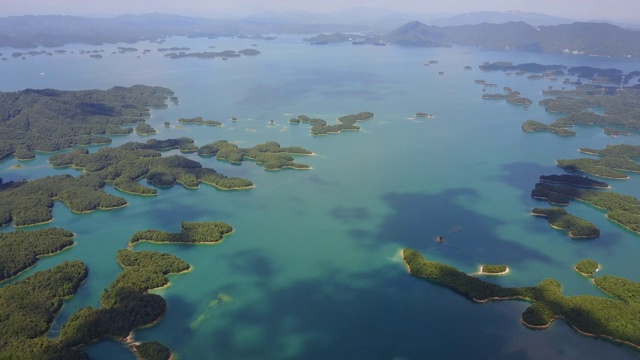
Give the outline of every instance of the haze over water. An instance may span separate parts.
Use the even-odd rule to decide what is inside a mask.
[[[311,46],[296,36],[283,36],[276,40],[169,38],[165,44],[135,43],[140,52],[112,55],[118,45],[68,45],[66,54],[19,58],[0,63],[0,91],[46,88],[74,90],[143,84],[172,88],[181,104],[154,111],[148,121],[158,132],[156,139],[191,137],[200,146],[223,139],[248,147],[268,141],[307,148],[317,155],[297,157],[297,161],[311,165],[313,170],[268,172],[248,161],[239,166],[193,154],[185,155],[226,175],[249,178],[257,187],[246,191],[221,191],[203,184],[198,190],[186,190],[180,186],[160,190],[157,197],[140,197],[105,189],[128,199],[128,208],[78,215],[56,202],[52,225],[76,232],[76,246],[55,256],[43,258],[19,279],[67,260],[83,260],[90,268],[89,280],[65,306],[56,322],[60,326],[77,308],[99,305],[100,294],[120,273],[115,251],[126,247],[133,232],[149,228],[178,232],[180,221],[225,221],[236,230],[217,246],[138,244],[134,250],[155,250],[175,254],[193,266],[191,273],[170,276],[171,287],[155,291],[168,301],[168,311],[157,326],[134,331],[136,340],[157,340],[167,345],[179,358],[254,359],[442,359],[637,358],[637,350],[580,335],[560,319],[544,331],[531,331],[520,325],[520,314],[529,304],[515,301],[475,304],[448,289],[408,276],[397,251],[407,246],[418,249],[429,259],[444,262],[466,272],[475,272],[480,264],[507,264],[512,270],[508,276],[487,279],[505,286],[529,286],[549,277],[560,280],[565,294],[604,295],[571,268],[579,259],[592,258],[604,266],[602,272],[639,281],[637,257],[640,250],[639,236],[610,222],[596,209],[573,201],[567,210],[598,225],[602,237],[592,240],[573,240],[529,214],[531,208],[548,206],[529,197],[539,175],[561,173],[554,160],[581,157],[579,147],[602,148],[609,144],[638,144],[638,136],[610,138],[598,127],[576,127],[577,137],[563,138],[548,133],[523,133],[520,125],[529,118],[548,123],[558,117],[537,104],[547,86],[562,87],[561,81],[532,80],[499,72],[483,73],[477,67],[485,61],[530,62],[640,70],[640,63],[631,60],[486,51],[469,48],[416,48],[339,45]],[[375,118],[359,123],[361,131],[312,137],[307,124],[291,125],[287,120],[303,113],[335,123],[338,116],[362,111],[375,112]],[[5,180],[32,179],[57,173],[81,174],[74,169],[50,169],[45,153],[13,170],[17,160],[0,162],[0,176]],[[261,55],[227,60],[169,59],[155,49],[188,46],[191,52],[247,49],[255,44]],[[482,86],[474,83],[475,78],[499,85],[486,91],[499,92],[507,85],[534,101],[530,110],[498,101],[481,99]],[[89,350],[93,359],[134,358],[120,343],[104,341]],[[633,174],[629,180],[610,182],[613,191],[640,197],[638,176]],[[224,127],[178,126],[177,118],[197,116],[222,121]],[[149,139],[135,135],[113,138],[113,145]],[[105,49],[102,60],[78,54],[80,50]],[[418,111],[436,115],[434,119],[412,118]],[[230,296],[229,302],[215,302],[220,293]],[[442,246],[433,240],[441,234],[447,239]],[[15,50],[0,49],[6,56]]]

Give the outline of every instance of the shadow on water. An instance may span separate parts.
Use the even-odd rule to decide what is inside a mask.
[[[478,262],[489,263],[515,262],[533,259],[544,262],[552,262],[552,258],[536,250],[499,237],[494,230],[504,223],[498,219],[500,214],[496,214],[496,218],[491,218],[474,212],[459,204],[461,200],[477,197],[476,191],[469,189],[455,189],[436,194],[408,193],[389,193],[383,196],[384,201],[392,211],[384,220],[378,233],[367,239],[373,245],[391,242],[401,243],[403,247],[412,247],[424,252],[437,251],[440,255],[453,258],[465,258],[465,263],[474,264]],[[442,236],[442,244],[436,240]]]
[[[531,198],[531,190],[533,190],[541,175],[562,174],[566,173],[562,169],[556,166],[541,166],[538,164],[526,162],[503,164],[501,173],[490,179],[492,180],[496,180],[521,191],[521,201],[524,203],[529,203]]]

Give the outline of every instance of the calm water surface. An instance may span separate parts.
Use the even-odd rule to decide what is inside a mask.
[[[397,252],[404,247],[418,248],[427,257],[472,273],[483,263],[506,263],[513,270],[509,276],[489,280],[507,286],[532,286],[548,276],[563,282],[565,294],[603,295],[571,268],[576,261],[591,257],[603,265],[602,272],[639,281],[640,238],[607,220],[603,213],[581,204],[572,204],[568,211],[595,223],[602,231],[601,238],[578,242],[529,214],[531,208],[546,205],[528,196],[539,175],[559,172],[555,159],[579,157],[579,147],[601,148],[608,144],[638,144],[638,136],[610,138],[598,127],[577,127],[578,136],[564,139],[551,134],[524,134],[519,126],[528,118],[550,123],[557,116],[534,104],[529,111],[502,101],[481,100],[482,88],[472,80],[482,79],[499,85],[489,93],[509,86],[538,103],[547,86],[562,87],[561,83],[480,71],[477,66],[486,61],[531,62],[640,70],[640,63],[630,60],[483,51],[469,48],[430,49],[341,45],[313,46],[303,43],[300,37],[286,36],[274,41],[171,38],[165,44],[140,43],[133,46],[151,53],[112,54],[118,45],[65,47],[67,54],[1,61],[2,92],[33,88],[84,89],[143,84],[169,87],[180,99],[180,104],[154,111],[149,122],[159,132],[154,138],[192,137],[199,146],[224,138],[246,148],[267,141],[303,146],[317,155],[297,159],[312,166],[313,170],[267,172],[250,162],[239,165],[186,155],[225,174],[250,178],[258,187],[247,191],[220,191],[205,185],[190,191],[179,186],[160,190],[157,197],[132,196],[107,187],[107,191],[127,198],[128,208],[77,215],[56,203],[52,225],[76,232],[76,246],[60,254],[45,258],[18,279],[68,260],[82,259],[90,268],[89,280],[65,306],[49,336],[55,337],[60,325],[78,308],[99,305],[100,294],[121,272],[114,256],[136,231],[149,228],[178,231],[180,221],[225,221],[237,230],[217,246],[139,244],[135,250],[154,250],[173,253],[194,266],[191,273],[171,276],[171,287],[156,291],[168,301],[168,312],[156,327],[135,330],[136,340],[158,340],[169,346],[179,359],[453,359],[472,358],[511,359],[638,358],[637,350],[579,335],[561,320],[542,332],[525,329],[518,321],[527,304],[519,301],[475,304],[449,290],[408,276]],[[362,131],[317,137],[309,136],[309,125],[289,125],[288,119],[301,113],[335,122],[340,115],[371,110],[376,117],[360,124]],[[188,46],[194,51],[242,50],[256,44],[262,55],[225,60],[167,59],[158,47]],[[0,176],[7,181],[62,173],[79,174],[76,170],[49,168],[46,153],[17,170],[15,160],[0,162]],[[92,359],[134,358],[119,342],[105,341],[88,348]],[[224,127],[178,126],[177,118],[198,116],[223,121]],[[611,181],[613,190],[640,197],[638,175],[626,181]],[[114,145],[147,139],[134,135],[114,138]],[[79,50],[103,49],[103,59],[91,59]],[[416,112],[434,113],[435,119],[411,119]],[[212,303],[221,293],[232,297],[228,303]],[[433,242],[438,234],[447,237],[444,246]],[[7,56],[13,49],[0,49]]]

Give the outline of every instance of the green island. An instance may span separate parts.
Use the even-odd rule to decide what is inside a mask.
[[[140,123],[136,126],[135,131],[138,135],[145,136],[156,134],[156,130],[148,124],[144,123]]]
[[[537,216],[546,217],[549,225],[557,229],[568,230],[568,233],[571,238],[596,238],[600,236],[600,230],[595,225],[590,222],[570,214],[562,208],[555,207],[553,208],[536,208],[532,209],[531,214]]]
[[[594,276],[599,269],[600,269],[600,265],[595,261],[590,259],[585,259],[580,261],[575,264],[574,269],[579,273],[586,276]]]
[[[556,184],[563,184],[580,187],[590,188],[605,189],[610,187],[608,183],[600,181],[584,176],[580,175],[568,174],[563,174],[559,175],[554,174],[550,175],[541,175],[539,179],[543,182],[546,182]]]
[[[415,117],[434,118],[434,115],[427,113],[421,112],[419,112],[415,114]]]
[[[492,94],[483,94],[482,97],[483,99],[492,100],[506,100],[507,103],[514,105],[532,105],[532,100],[528,98],[522,96],[520,92],[512,90],[511,88],[506,87],[504,88],[505,94],[499,94],[498,93]],[[485,83],[485,86],[490,85]]]
[[[524,73],[539,73],[552,74],[556,76],[560,75],[564,75],[564,71],[568,68],[563,65],[544,65],[536,63],[527,63],[515,65],[511,62],[505,61],[498,61],[493,63],[485,62],[479,66],[480,70],[489,72],[492,71],[520,71]]]
[[[618,145],[609,145],[600,150],[596,149],[584,148],[579,149],[579,151],[586,154],[600,156],[598,159],[590,158],[584,158],[569,160],[557,160],[558,165],[567,171],[579,171],[602,177],[617,179],[627,179],[629,176],[621,171],[640,172],[640,165],[634,161],[640,159],[640,146],[636,146],[623,144]]]
[[[63,203],[72,211],[82,213],[100,209],[106,210],[124,206],[128,203],[124,198],[108,194],[102,190],[105,184],[104,180],[94,174],[75,177],[64,175],[49,176],[26,182],[22,182],[18,185],[0,192],[0,226],[8,225],[13,222],[16,227],[45,223],[53,220],[51,212],[55,200]]]
[[[219,121],[213,120],[204,120],[202,117],[198,116],[199,117],[189,118],[180,118],[177,122],[184,124],[193,124],[204,125],[220,127],[223,124]]]
[[[198,155],[202,157],[207,157],[214,156],[218,159],[222,160],[226,160],[232,163],[239,164],[246,160],[253,160],[257,164],[262,164],[265,170],[279,170],[283,168],[302,169],[310,169],[310,165],[295,163],[292,154],[301,155],[312,155],[312,152],[298,146],[282,147],[279,143],[272,141],[256,145],[250,148],[241,148],[236,145],[225,140],[220,140],[213,143],[202,146],[198,151]]]
[[[623,135],[627,136],[632,134],[633,133],[629,131],[616,128],[609,127],[605,127],[603,130],[604,133],[612,137],[615,137]]]
[[[562,136],[574,136],[577,134],[571,130],[564,127],[556,126],[553,124],[549,125],[539,122],[535,120],[527,120],[522,126],[522,130],[526,132],[550,132]]]
[[[0,233],[0,281],[10,278],[17,275],[21,272],[36,264],[40,256],[51,255],[61,251],[73,245],[74,234],[67,230],[55,228],[47,228],[34,231],[24,231],[20,230],[7,233]]]
[[[131,345],[137,358],[141,360],[167,360],[171,359],[171,350],[167,347],[161,343],[156,341],[150,341]]]
[[[180,222],[181,232],[177,233],[171,233],[164,231],[152,229],[136,232],[129,241],[130,245],[140,242],[175,243],[183,243],[196,244],[194,243],[211,244],[218,243],[224,236],[232,233],[233,229],[231,225],[221,222]]]
[[[451,266],[425,259],[417,250],[405,248],[403,252],[403,258],[410,274],[416,277],[445,286],[476,302],[485,302],[491,300],[519,300],[533,303],[521,315],[521,323],[529,328],[546,329],[557,318],[563,319],[581,334],[603,338],[640,348],[640,329],[637,325],[640,320],[640,284],[623,278],[612,276],[603,276],[595,279],[593,284],[612,297],[603,297],[587,295],[563,296],[561,283],[553,279],[545,279],[536,286],[531,287],[505,288],[466,274]]]
[[[556,96],[543,100],[538,103],[545,107],[547,111],[552,112],[564,113],[567,114],[548,125],[552,128],[567,128],[576,125],[596,125],[611,128],[635,131],[640,130],[640,89],[625,87],[622,91],[617,88],[590,84],[588,85],[578,85],[574,90],[553,90],[543,91],[544,96]],[[588,110],[593,108],[600,108],[605,109],[605,113],[599,114]]]
[[[131,133],[133,129],[120,127],[124,125],[140,123],[150,116],[150,108],[167,108],[166,101],[174,93],[167,88],[137,85],[130,87],[116,87],[106,90],[64,91],[50,89],[38,90],[31,89],[15,92],[0,92],[0,125],[3,130],[0,134],[0,161],[15,154],[20,159],[29,159],[35,156],[34,151],[52,152],[78,145],[86,145],[110,143],[111,139],[104,135],[123,135]]]
[[[342,116],[338,118],[338,124],[330,125],[324,120],[319,118],[310,118],[305,115],[299,115],[297,118],[300,122],[310,124],[312,127],[311,131],[312,135],[324,135],[330,133],[338,133],[347,130],[359,130],[360,128],[355,125],[358,121],[368,120],[375,115],[371,112],[361,112],[359,113]],[[293,119],[289,122],[297,123]]]
[[[537,183],[531,193],[532,197],[537,199],[544,200],[552,204],[563,205],[568,205],[571,198],[583,201],[597,207],[608,211],[606,215],[609,219],[634,232],[640,233],[640,201],[635,197],[614,192],[588,189],[580,189],[564,185],[556,185],[545,183]]]
[[[149,184],[156,186],[171,186],[178,182],[186,188],[197,188],[201,182],[226,190],[251,188],[253,184],[248,180],[240,178],[229,178],[210,168],[204,168],[200,163],[180,155],[161,156],[161,150],[177,148],[184,152],[192,152],[197,149],[190,138],[160,140],[150,140],[145,143],[132,142],[113,148],[103,148],[94,153],[90,153],[85,149],[78,149],[69,153],[53,155],[48,161],[56,167],[65,167],[72,166],[112,184],[116,188],[124,192],[141,195],[156,195],[158,190],[141,185],[138,180],[144,177]]]
[[[501,275],[506,274],[510,271],[506,265],[481,265],[479,273],[481,275]]]
[[[37,272],[27,278],[0,288],[0,359],[88,359],[87,355],[78,350],[47,338],[46,334],[63,305],[63,299],[74,295],[88,276],[88,269],[81,261],[65,262],[50,269]]]

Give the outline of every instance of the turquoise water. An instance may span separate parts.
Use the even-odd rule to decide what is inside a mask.
[[[84,89],[141,84],[165,86],[175,91],[181,104],[154,111],[149,123],[157,129],[156,139],[189,136],[200,146],[223,138],[247,147],[273,139],[284,146],[301,145],[317,155],[297,159],[312,166],[313,170],[268,172],[249,162],[239,165],[187,155],[225,174],[250,178],[258,187],[247,191],[221,191],[206,185],[191,191],[178,186],[159,190],[158,197],[138,197],[106,189],[128,199],[128,208],[77,215],[56,203],[52,225],[76,232],[76,246],[55,256],[45,258],[18,279],[66,260],[81,259],[90,267],[90,278],[77,295],[66,303],[50,335],[78,308],[99,305],[100,293],[121,271],[114,257],[136,231],[149,228],[178,231],[180,221],[225,221],[237,230],[216,246],[195,246],[139,244],[135,249],[167,251],[180,257],[194,266],[191,273],[171,276],[171,287],[156,291],[168,300],[168,312],[157,326],[135,331],[136,340],[158,340],[168,345],[179,358],[252,359],[415,359],[490,358],[494,359],[589,358],[637,358],[637,350],[580,335],[560,320],[544,331],[528,331],[518,321],[527,304],[522,302],[472,303],[449,290],[408,276],[397,254],[402,247],[416,247],[428,257],[473,273],[481,263],[507,263],[513,273],[490,281],[509,286],[533,285],[550,276],[563,282],[565,294],[600,294],[588,281],[571,270],[575,261],[590,257],[603,264],[603,272],[639,281],[637,257],[640,250],[639,237],[608,221],[602,213],[582,204],[572,204],[568,210],[595,223],[603,231],[599,240],[575,241],[529,214],[532,207],[545,206],[528,195],[540,174],[559,173],[554,160],[579,156],[577,148],[622,143],[638,144],[638,136],[611,138],[595,127],[579,127],[577,137],[522,133],[520,126],[528,118],[550,123],[556,116],[533,104],[530,111],[498,101],[481,100],[482,88],[472,80],[483,79],[501,87],[508,86],[537,102],[547,86],[562,87],[561,83],[479,71],[477,66],[485,61],[532,62],[618,68],[628,71],[640,69],[640,63],[629,60],[484,51],[460,47],[436,49],[339,45],[313,46],[301,42],[300,37],[285,36],[275,41],[173,38],[162,44],[139,43],[135,47],[154,50],[148,54],[111,54],[118,45],[65,47],[71,54],[13,59],[0,63],[1,91],[35,88]],[[338,116],[361,111],[373,111],[376,117],[360,124],[361,131],[312,138],[307,125],[290,125],[287,120],[298,113],[321,117],[333,123]],[[167,59],[156,48],[186,45],[194,51],[244,49],[256,44],[262,55],[225,60]],[[0,177],[9,180],[78,172],[72,169],[54,170],[48,166],[46,153],[17,170],[13,159],[0,163]],[[126,358],[128,353],[119,343],[108,341],[88,348],[94,359]],[[223,128],[192,126],[164,128],[162,122],[195,116],[223,121]],[[640,197],[638,175],[627,181],[612,181],[613,190]],[[103,59],[96,60],[77,53],[81,50],[104,49]],[[114,138],[114,145],[147,139],[134,135]],[[408,119],[418,111],[434,114],[435,119]],[[220,293],[230,295],[231,302],[210,304]],[[438,234],[447,237],[444,247],[432,241]],[[439,60],[438,64],[423,66],[429,60]]]

